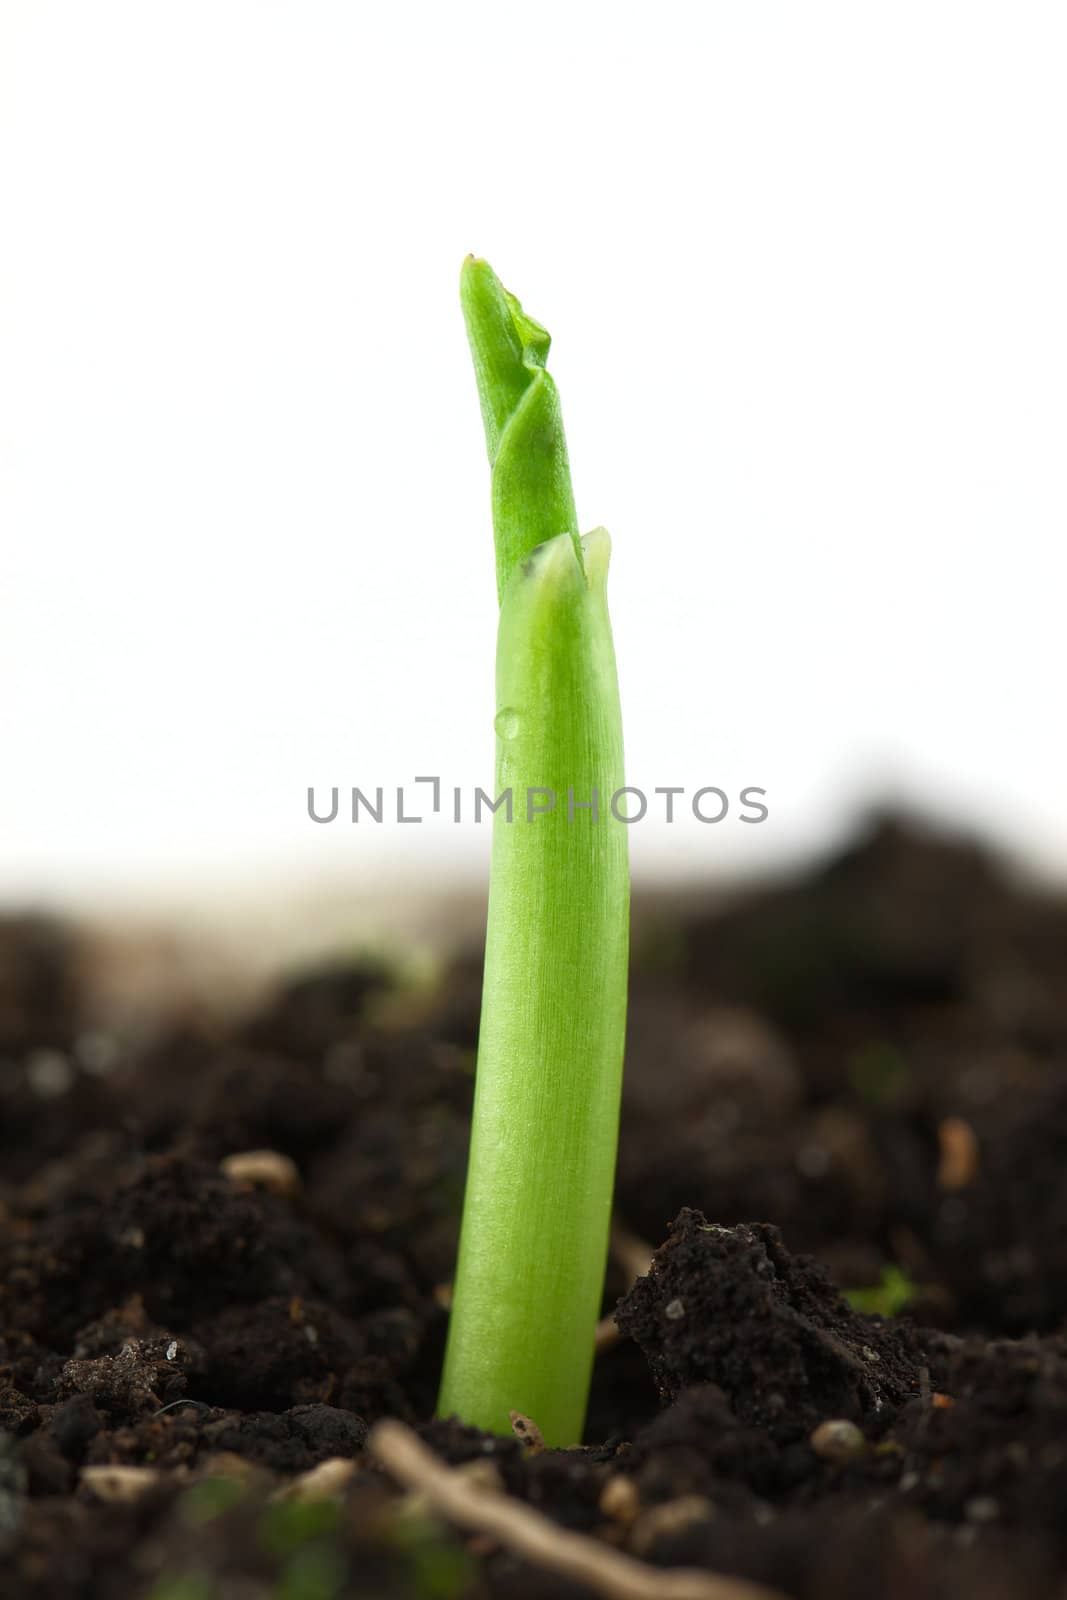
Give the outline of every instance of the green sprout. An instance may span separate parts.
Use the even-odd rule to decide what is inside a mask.
[[[883,1268],[879,1284],[846,1290],[844,1297],[852,1309],[863,1314],[884,1316],[887,1320],[897,1316],[919,1295],[919,1289],[903,1270],[894,1264],[889,1264]]]
[[[490,462],[499,613],[496,665],[496,788],[484,981],[471,1144],[460,1246],[439,1410],[506,1436],[512,1409],[534,1419],[549,1445],[571,1445],[581,1438],[605,1268],[618,1130],[627,985],[629,883],[626,829],[614,802],[624,782],[621,717],[606,594],[610,541],[604,529],[579,537],[558,393],[545,365],[551,337],[503,287],[487,263],[471,257],[462,268],[461,297],[477,380]]]

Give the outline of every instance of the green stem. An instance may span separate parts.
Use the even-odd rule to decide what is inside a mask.
[[[544,365],[550,338],[502,287],[486,263],[470,259],[463,268],[462,295],[490,453],[500,609],[497,655],[497,797],[512,791],[512,821],[502,805],[494,817],[490,899],[474,1115],[464,1217],[439,1411],[506,1435],[511,1409],[533,1418],[549,1444],[571,1444],[581,1438],[603,1282],[616,1152],[626,1000],[629,884],[625,827],[612,816],[611,798],[623,784],[621,716],[605,592],[610,542],[603,529],[579,540],[557,390]],[[583,808],[596,794],[598,812]]]

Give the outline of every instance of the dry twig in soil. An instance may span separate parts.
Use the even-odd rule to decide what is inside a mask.
[[[653,1567],[589,1538],[559,1527],[537,1511],[507,1495],[481,1487],[444,1463],[405,1425],[389,1418],[376,1424],[368,1439],[368,1450],[398,1483],[419,1493],[433,1510],[454,1524],[484,1534],[541,1569],[584,1585],[607,1600],[784,1600],[780,1592],[743,1580],[691,1569]]]

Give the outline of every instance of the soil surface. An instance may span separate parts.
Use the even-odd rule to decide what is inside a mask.
[[[490,1462],[506,1490],[561,1525],[653,1567],[684,1566],[744,1577],[801,1600],[1063,1597],[1067,1572],[1067,903],[1018,886],[979,848],[886,820],[818,872],[723,910],[647,911],[637,925],[613,1252],[604,1302],[620,1333],[597,1357],[585,1447],[548,1452],[433,1419],[462,1194],[479,1007],[480,953],[459,960],[432,991],[399,989],[384,968],[349,962],[293,977],[253,1015],[225,1024],[194,1013],[137,1042],[94,1024],[87,953],[75,931],[29,916],[0,923],[0,1596],[5,1600],[311,1600],[591,1595],[486,1536],[450,1527],[391,1481],[365,1450],[369,1427],[385,1416],[408,1422],[447,1463]],[[349,1464],[335,1493],[317,1498],[305,1475],[337,1459]],[[634,1283],[643,1242],[656,1255]]]

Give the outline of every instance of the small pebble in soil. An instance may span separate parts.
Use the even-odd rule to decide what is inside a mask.
[[[716,1516],[715,1506],[704,1496],[689,1494],[659,1505],[643,1513],[634,1524],[628,1542],[632,1552],[641,1556],[648,1554],[661,1539],[679,1535],[694,1525],[712,1520]]]
[[[119,1062],[121,1052],[117,1040],[107,1033],[90,1031],[79,1035],[75,1043],[75,1051],[79,1064],[85,1072],[95,1077],[103,1077],[112,1072]]]
[[[221,1171],[235,1183],[248,1183],[287,1198],[294,1196],[300,1190],[300,1174],[292,1159],[278,1151],[260,1149],[234,1153],[224,1157],[220,1163]]]
[[[831,1419],[820,1424],[810,1435],[810,1444],[816,1455],[825,1460],[839,1464],[852,1460],[864,1452],[866,1448],[866,1441],[862,1432],[856,1424],[845,1419]]]
[[[81,1482],[98,1500],[119,1503],[133,1503],[159,1484],[162,1476],[156,1469],[144,1466],[96,1465],[83,1467],[81,1471]]]
[[[817,1144],[804,1144],[798,1151],[795,1158],[796,1168],[804,1178],[815,1179],[825,1176],[829,1170],[831,1162],[830,1153],[824,1146]]]
[[[545,1446],[542,1433],[536,1422],[532,1419],[512,1409],[509,1413],[509,1418],[512,1430],[516,1438],[527,1447],[528,1452],[534,1453],[544,1450]]]
[[[937,1129],[940,1155],[937,1177],[938,1186],[944,1190],[959,1190],[967,1187],[975,1181],[979,1172],[980,1156],[977,1138],[971,1124],[959,1117],[954,1116],[943,1119]]]
[[[670,1321],[677,1321],[681,1319],[685,1316],[685,1306],[683,1301],[679,1298],[674,1298],[664,1307],[664,1314]]]
[[[976,1496],[968,1500],[964,1507],[964,1513],[968,1522],[979,1524],[991,1523],[997,1520],[1000,1514],[1000,1507],[998,1501],[990,1496]]]
[[[636,1486],[631,1478],[617,1473],[608,1479],[599,1497],[599,1509],[612,1520],[628,1524],[635,1519],[640,1509],[640,1499]]]
[[[30,1088],[35,1095],[43,1099],[57,1098],[67,1093],[73,1085],[75,1072],[67,1057],[60,1052],[52,1050],[39,1050],[32,1053],[27,1064],[27,1076]]]

